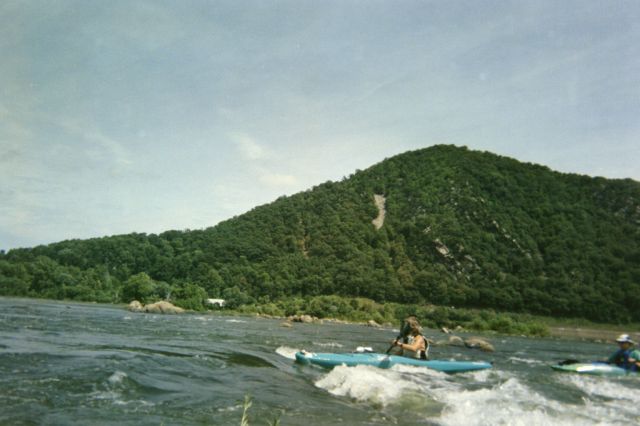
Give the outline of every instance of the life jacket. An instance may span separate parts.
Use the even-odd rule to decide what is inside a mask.
[[[613,359],[614,363],[618,366],[625,369],[632,371],[637,371],[637,365],[634,363],[630,363],[629,360],[631,353],[634,350],[631,348],[626,350],[620,349],[614,354]]]
[[[415,336],[407,336],[403,338],[403,343],[407,344],[411,344],[416,336],[421,336],[425,344],[425,349],[418,349],[417,351],[413,351],[403,350],[403,356],[409,356],[424,360],[428,360],[429,344],[426,338],[423,334],[419,334]]]

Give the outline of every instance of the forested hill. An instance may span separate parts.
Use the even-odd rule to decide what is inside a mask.
[[[605,321],[640,321],[640,183],[632,180],[614,180],[559,173],[538,165],[526,164],[504,157],[453,146],[436,146],[393,157],[338,182],[327,182],[304,192],[282,198],[205,230],[170,231],[157,235],[131,234],[84,240],[66,241],[30,249],[16,249],[0,255],[0,294],[117,302],[170,296],[175,300],[197,304],[206,295],[240,301],[267,301],[295,295],[306,296],[328,294],[364,297],[383,302],[426,303],[579,317]]]

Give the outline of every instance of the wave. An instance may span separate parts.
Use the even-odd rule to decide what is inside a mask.
[[[275,351],[277,354],[289,359],[294,360],[295,360],[295,354],[300,351],[300,349],[288,347],[286,346],[279,346]]]
[[[138,383],[130,378],[125,372],[119,371],[115,371],[103,382],[98,385],[95,390],[87,395],[87,401],[89,405],[106,403],[124,406],[132,405],[138,407],[151,407],[155,405],[153,402],[141,399],[131,399],[131,394],[143,387]]]
[[[425,421],[443,425],[547,425],[589,425],[617,423],[640,418],[640,398],[636,382],[618,382],[572,376],[561,379],[566,383],[581,389],[586,396],[573,405],[542,393],[535,388],[524,383],[522,378],[510,372],[488,370],[457,375],[451,375],[413,366],[396,366],[388,370],[367,366],[346,367],[340,365],[317,380],[314,385],[337,397],[346,397],[358,402],[383,407],[393,412],[399,410],[414,410],[412,414]]]
[[[369,366],[362,365],[353,367],[340,366],[336,367],[325,376],[314,384],[318,387],[327,390],[330,394],[341,396],[346,396],[360,401],[364,401],[378,405],[385,406],[395,401],[405,392],[412,388],[412,384],[402,379],[402,373],[394,370],[384,370]]]

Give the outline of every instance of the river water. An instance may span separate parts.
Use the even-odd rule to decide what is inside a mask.
[[[253,405],[247,410],[250,425],[268,425],[279,419],[281,425],[485,425],[640,424],[640,377],[605,378],[580,376],[552,371],[548,365],[566,358],[590,360],[602,358],[614,349],[611,345],[573,341],[488,336],[497,351],[491,354],[458,347],[433,347],[430,356],[435,359],[484,360],[494,362],[494,369],[479,372],[448,375],[420,368],[397,366],[387,371],[368,367],[340,367],[330,370],[294,364],[293,355],[300,348],[318,352],[349,352],[362,344],[383,352],[398,330],[339,324],[296,324],[290,328],[282,326],[282,321],[211,314],[158,315],[130,313],[120,306],[0,298],[0,424],[199,425],[239,425],[243,414],[243,399],[249,395]],[[435,340],[447,338],[437,331],[427,330],[426,334]]]

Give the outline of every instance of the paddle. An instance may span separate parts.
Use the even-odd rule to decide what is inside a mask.
[[[395,340],[391,345],[386,352],[386,354],[389,354],[391,350],[395,347],[395,341],[406,338],[410,331],[410,326],[407,322],[403,321],[402,320],[400,329],[400,333]]]

